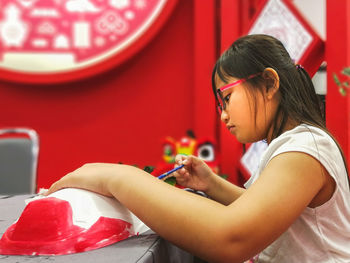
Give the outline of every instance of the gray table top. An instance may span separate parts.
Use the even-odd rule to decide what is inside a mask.
[[[77,262],[91,263],[108,262],[116,262],[129,263],[133,262],[152,263],[150,262],[164,263],[168,262],[179,263],[193,262],[193,256],[171,244],[154,233],[150,231],[145,235],[135,236],[102,248],[81,253],[57,256],[14,256],[0,255],[0,259],[1,263],[19,263],[24,262],[28,263],[49,262],[65,263],[68,262],[72,263]],[[0,195],[0,235],[1,237],[8,227],[19,217],[25,206],[24,200],[30,197],[29,195],[9,196]]]

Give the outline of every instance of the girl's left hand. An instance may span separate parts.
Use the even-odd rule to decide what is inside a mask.
[[[117,164],[97,163],[93,163],[89,164],[86,164],[74,171],[66,175],[59,180],[52,184],[48,191],[45,195],[48,195],[54,192],[64,188],[79,188],[91,191],[107,196],[112,196],[107,186],[110,178],[118,174],[118,166],[122,166]]]

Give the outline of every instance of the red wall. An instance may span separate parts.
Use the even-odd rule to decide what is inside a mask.
[[[350,147],[349,140],[350,136],[349,121],[349,112],[350,98],[349,94],[345,97],[340,94],[339,89],[336,85],[333,79],[333,74],[336,73],[342,82],[350,79],[341,74],[341,72],[344,68],[350,66],[350,52],[349,48],[350,42],[350,2],[346,0],[333,1],[327,0],[327,36],[326,49],[327,71],[327,85],[326,108],[326,119],[328,127],[341,145],[347,158],[348,165],[350,165]]]
[[[26,126],[35,129],[40,137],[40,154],[38,172],[38,187],[47,187],[60,177],[87,162],[120,162],[142,166],[147,165],[155,165],[161,158],[162,153],[160,140],[168,135],[178,138],[184,135],[187,129],[194,129],[193,102],[193,87],[194,83],[193,70],[194,59],[193,1],[180,1],[173,13],[158,34],[149,44],[124,64],[104,74],[78,82],[52,86],[21,85],[1,82],[0,87],[1,100],[0,109],[0,127]],[[201,61],[205,60],[205,53]]]
[[[156,165],[162,158],[161,140],[166,136],[180,138],[190,128],[200,137],[215,137],[221,152],[221,173],[227,174],[231,182],[242,183],[237,176],[239,161],[242,155],[242,146],[221,124],[215,113],[215,106],[211,88],[211,71],[217,57],[233,40],[245,32],[262,0],[241,0],[237,1],[227,0],[178,0],[176,7],[163,27],[147,45],[126,62],[105,73],[78,82],[55,85],[25,85],[0,82],[0,127],[26,126],[35,129],[40,137],[40,151],[38,173],[38,188],[47,187],[62,176],[87,162],[121,162],[141,166]]]

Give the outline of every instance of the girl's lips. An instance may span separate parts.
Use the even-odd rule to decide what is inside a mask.
[[[235,127],[234,125],[227,125],[227,129],[231,132],[234,132],[232,131],[236,128]]]

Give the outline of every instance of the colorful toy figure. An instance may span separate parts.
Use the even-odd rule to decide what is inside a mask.
[[[208,137],[204,138],[196,139],[192,131],[188,131],[187,135],[177,140],[171,137],[166,137],[162,143],[163,147],[163,152],[162,161],[156,165],[156,167],[152,173],[154,176],[158,176],[170,170],[174,167],[175,160],[176,154],[192,155],[196,156],[204,160],[207,164],[215,173],[219,174],[219,156],[216,145],[213,139]],[[170,181],[168,182],[174,184],[174,181]]]

